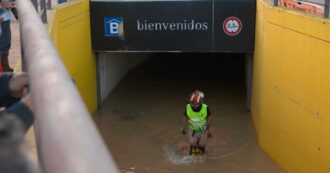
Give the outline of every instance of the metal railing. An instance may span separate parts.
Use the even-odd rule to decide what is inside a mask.
[[[17,0],[16,5],[18,10],[24,63],[26,64],[27,71],[30,81],[30,90],[34,107],[35,119],[35,129],[37,141],[37,147],[40,165],[44,173],[114,173],[118,172],[115,164],[105,144],[96,128],[79,95],[68,73],[60,59],[58,54],[52,43],[48,34],[30,0]]]
[[[34,4],[33,5],[37,11],[40,16],[43,23],[47,23],[48,22],[47,17],[47,10],[53,9],[52,8],[52,0],[32,0],[30,1]],[[59,4],[64,3],[69,1],[67,0],[57,0],[57,4]]]
[[[324,18],[328,18],[330,17],[329,13],[330,9],[330,0],[274,0],[274,6],[278,6],[281,7],[294,9],[308,13],[316,15],[326,17]]]

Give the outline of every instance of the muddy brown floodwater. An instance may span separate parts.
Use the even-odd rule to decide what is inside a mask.
[[[279,166],[262,151],[258,145],[255,131],[250,113],[246,111],[246,97],[244,73],[244,55],[234,54],[156,54],[150,59],[128,73],[114,90],[105,102],[95,120],[119,168],[121,173],[247,173],[284,173]],[[207,102],[215,119],[212,129],[213,139],[209,140],[206,149],[206,155],[198,157],[187,156],[188,148],[187,136],[180,135],[181,120],[188,96],[195,88],[204,91]]]

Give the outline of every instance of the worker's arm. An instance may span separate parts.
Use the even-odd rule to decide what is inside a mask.
[[[184,116],[182,118],[182,126],[180,130],[182,134],[186,134],[188,129],[187,130],[188,126],[188,120],[187,115],[185,110]]]
[[[210,127],[211,127],[213,121],[213,117],[211,111],[209,107],[207,107],[207,111],[206,124],[206,129],[204,130],[210,131]]]
[[[210,130],[213,120],[213,116],[211,116],[207,118],[206,123],[206,130],[210,132]]]
[[[207,115],[208,115],[206,121],[206,130],[208,139],[213,138],[213,136],[211,132],[211,126],[214,120],[210,110],[208,106]]]
[[[182,119],[182,125],[185,129],[186,128],[188,123],[188,120],[185,114]]]

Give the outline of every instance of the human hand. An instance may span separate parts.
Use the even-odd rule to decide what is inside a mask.
[[[180,130],[180,131],[183,135],[187,134],[187,131],[185,127],[181,127]]]
[[[28,85],[28,77],[26,73],[22,73],[15,75],[10,79],[9,84],[10,94],[12,97],[19,98],[23,97],[24,95],[23,91],[25,90]]]

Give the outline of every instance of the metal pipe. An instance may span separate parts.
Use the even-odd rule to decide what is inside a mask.
[[[24,53],[24,57],[26,61],[30,83],[30,90],[34,107],[35,119],[35,125],[37,129],[39,159],[41,167],[45,173],[89,173],[93,172],[100,173],[117,173],[118,171],[114,162],[105,144],[95,126],[75,87],[72,82],[70,77],[53,45],[47,32],[38,15],[34,9],[31,1],[23,0],[17,0],[17,6],[19,14],[20,29],[22,33]]]
[[[35,9],[38,11],[38,0],[31,0]]]
[[[43,23],[47,23],[47,13],[46,0],[40,0],[40,4],[41,14],[41,19]]]
[[[52,9],[52,0],[47,0],[47,8],[48,10]]]
[[[325,0],[324,9],[325,9],[324,16],[325,18],[329,18],[330,17],[329,13],[330,9],[330,0]]]

